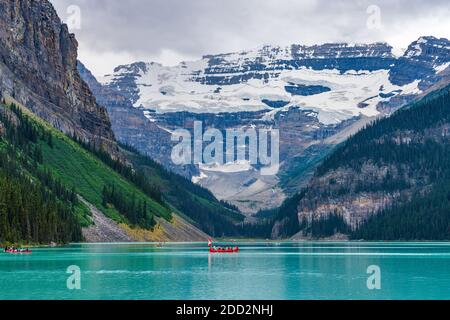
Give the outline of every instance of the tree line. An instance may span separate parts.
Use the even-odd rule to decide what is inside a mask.
[[[3,132],[0,137],[0,243],[43,243],[58,242],[63,243],[82,240],[81,227],[75,215],[75,207],[78,203],[75,189],[68,189],[48,171],[41,168],[42,158],[42,151],[38,143],[41,140],[50,145],[53,141],[49,134],[30,120],[15,104],[8,106],[0,106],[0,122],[3,127]]]
[[[121,214],[126,217],[131,224],[144,228],[148,229],[154,226],[155,222],[153,215],[149,215],[150,211],[148,209],[147,202],[144,200],[137,200],[135,192],[131,195],[125,192],[114,185],[105,185],[102,192],[102,204],[105,208],[109,205],[113,205],[117,210]]]

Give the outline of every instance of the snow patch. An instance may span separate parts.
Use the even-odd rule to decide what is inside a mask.
[[[195,113],[233,113],[247,111],[254,111],[269,110],[265,118],[271,118],[280,111],[287,111],[290,107],[295,107],[316,112],[321,123],[326,124],[336,124],[356,116],[362,115],[370,117],[378,115],[377,106],[379,102],[385,100],[378,95],[395,91],[404,93],[416,91],[417,87],[415,83],[402,87],[390,84],[388,70],[371,71],[348,71],[343,74],[334,69],[317,71],[305,68],[297,70],[287,70],[281,71],[278,77],[267,80],[252,79],[247,82],[233,85],[221,86],[218,94],[219,85],[204,85],[189,78],[195,71],[185,63],[182,69],[157,66],[149,66],[147,74],[142,74],[139,83],[153,84],[150,86],[138,85],[140,92],[140,98],[135,105],[154,110],[159,113],[164,113],[185,111]],[[330,88],[331,91],[309,96],[292,95],[286,91],[285,87],[292,84],[309,86],[318,85]],[[266,99],[273,101],[284,101],[289,102],[284,108],[272,109],[262,101]],[[194,67],[200,67],[199,62]],[[366,105],[361,109],[361,103]],[[383,91],[378,90],[382,87]]]
[[[434,67],[435,71],[438,73],[440,73],[444,71],[450,66],[450,62],[448,62],[443,64],[442,64]]]
[[[191,180],[194,184],[199,184],[201,180],[207,179],[208,177],[205,173],[201,171],[199,176],[193,176]]]

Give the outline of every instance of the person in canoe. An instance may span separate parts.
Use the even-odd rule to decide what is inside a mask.
[[[208,240],[208,245],[210,253],[235,253],[239,252],[239,247],[217,247],[213,246],[213,243],[211,239]]]
[[[20,249],[13,247],[8,247],[4,248],[4,250],[5,253],[16,254],[31,254],[32,252],[31,250],[27,248],[28,249]]]

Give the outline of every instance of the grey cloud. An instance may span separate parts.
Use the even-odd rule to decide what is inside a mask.
[[[435,0],[431,1],[419,0],[334,0],[140,0],[51,0],[62,18],[67,17],[66,8],[70,5],[76,5],[80,7],[82,15],[82,28],[74,31],[84,47],[79,49],[100,53],[111,52],[124,52],[134,57],[156,57],[164,50],[170,50],[182,56],[200,56],[211,53],[227,52],[251,48],[266,43],[282,44],[301,43],[309,44],[336,41],[367,42],[395,40],[403,45],[408,41],[421,35],[420,30],[431,32],[435,30],[436,36],[448,36],[442,33],[450,33],[448,22],[450,7],[448,0]],[[381,8],[383,30],[369,30],[366,26],[368,15],[365,10],[371,5],[377,5]],[[432,22],[422,26],[429,18]]]

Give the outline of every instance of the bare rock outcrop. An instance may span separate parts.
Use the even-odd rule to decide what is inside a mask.
[[[77,50],[78,44],[73,34],[70,34],[66,25],[62,23],[51,3],[46,0],[0,0],[0,94],[4,96],[10,96],[28,108],[40,117],[48,121],[54,126],[64,132],[95,144],[113,154],[117,154],[117,148],[114,136],[106,109],[98,105],[94,96],[88,86],[81,78],[77,68]]]

